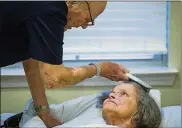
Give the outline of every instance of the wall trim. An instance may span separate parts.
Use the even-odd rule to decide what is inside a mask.
[[[132,69],[131,72],[133,74],[139,78],[146,82],[152,86],[164,86],[164,87],[168,86],[172,86],[178,72],[177,69],[173,68],[161,67],[157,67],[159,68],[148,68]],[[1,72],[1,88],[17,88],[28,87],[25,75],[23,69],[3,69]],[[74,86],[114,86],[118,84],[118,82],[114,82],[109,80],[105,78],[99,77],[96,77],[88,79]]]

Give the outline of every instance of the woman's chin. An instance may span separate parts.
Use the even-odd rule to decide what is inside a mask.
[[[108,103],[104,104],[102,111],[103,114],[109,114],[116,113],[116,105],[114,104],[113,104]]]
[[[117,120],[119,116],[119,114],[116,109],[117,108],[110,106],[112,105],[108,106],[110,105],[103,107],[102,112],[102,116],[104,120],[105,120],[107,124],[111,125],[113,122],[111,121],[116,120]]]

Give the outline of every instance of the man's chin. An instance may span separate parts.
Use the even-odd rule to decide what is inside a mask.
[[[71,27],[67,25],[64,27],[64,31],[65,30],[71,29]]]

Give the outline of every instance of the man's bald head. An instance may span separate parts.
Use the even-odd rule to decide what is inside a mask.
[[[68,17],[67,15],[68,22],[66,28],[69,29],[72,27],[77,27],[82,26],[80,27],[85,28],[87,27],[89,22],[91,22],[101,14],[104,10],[106,6],[107,2],[108,1],[73,1],[67,0],[69,1],[66,1],[68,8]]]
[[[98,17],[96,16],[99,16],[104,10],[106,6],[107,2],[108,1],[91,1],[87,2],[89,3],[91,14],[93,18],[94,19]]]
[[[103,12],[106,6],[107,2],[108,1],[67,1],[68,8],[75,8],[79,11],[80,10],[88,11],[88,7],[87,2],[89,5],[89,6],[91,13],[93,19],[94,19]]]

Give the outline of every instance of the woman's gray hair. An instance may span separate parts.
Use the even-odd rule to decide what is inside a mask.
[[[158,128],[160,126],[162,118],[161,114],[160,109],[156,102],[147,92],[143,90],[141,86],[136,83],[132,82],[128,82],[132,84],[136,87],[136,92],[137,92],[136,96],[137,104],[137,112],[133,115],[132,120],[132,124],[137,128]]]

